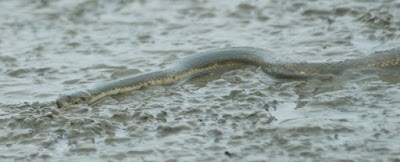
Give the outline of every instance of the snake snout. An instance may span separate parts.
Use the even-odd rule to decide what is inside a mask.
[[[59,108],[69,105],[69,104],[71,101],[71,96],[67,95],[60,95],[60,97],[56,100],[56,104],[58,108]]]

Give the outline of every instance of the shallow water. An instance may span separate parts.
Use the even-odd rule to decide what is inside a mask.
[[[224,73],[220,76],[207,75],[178,86],[157,86],[114,98],[108,97],[95,106],[79,105],[58,109],[54,103],[59,94],[65,94],[117,79],[164,68],[183,57],[202,51],[229,46],[252,46],[271,50],[283,60],[320,61],[334,61],[366,56],[375,51],[396,48],[400,42],[400,1],[364,1],[360,0],[316,1],[218,1],[186,0],[170,1],[166,0],[152,1],[106,1],[86,0],[74,1],[60,0],[12,1],[2,0],[0,4],[0,157],[1,161],[10,160],[53,160],[65,161],[78,160],[95,161],[99,160],[152,161],[205,161],[245,161],[335,161],[340,160],[369,161],[398,161],[400,156],[400,110],[399,69],[382,72],[363,70],[346,72],[329,81],[312,80],[281,80],[269,77],[258,68],[244,68]]]

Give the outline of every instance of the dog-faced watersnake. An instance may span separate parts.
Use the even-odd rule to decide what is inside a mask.
[[[248,47],[229,47],[203,52],[184,58],[171,67],[163,70],[143,74],[129,78],[112,82],[89,89],[80,91],[67,95],[62,95],[56,100],[57,107],[62,107],[74,104],[91,104],[107,96],[111,96],[136,90],[146,87],[156,85],[164,85],[173,83],[187,78],[214,70],[223,69],[233,69],[247,65],[260,67],[266,73],[279,78],[303,78],[312,77],[329,74],[337,74],[347,69],[372,67],[379,68],[388,68],[400,66],[400,49],[395,49],[377,52],[366,57],[336,62],[306,63],[308,62],[286,62],[277,59],[272,56],[272,52],[263,49]]]

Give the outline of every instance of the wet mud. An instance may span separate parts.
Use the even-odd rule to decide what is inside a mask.
[[[110,81],[164,68],[183,57],[214,48],[233,46],[252,46],[270,50],[283,60],[318,61],[335,61],[366,56],[376,51],[400,47],[400,3],[396,1],[292,1],[203,1],[199,0],[157,1],[101,1],[93,0],[71,1],[64,0],[52,1],[39,0],[35,1],[0,1],[0,147],[0,161],[96,161],[100,160],[109,161],[399,161],[400,151],[400,89],[400,73],[398,68],[382,70],[362,69],[348,71],[336,76],[303,80],[278,79],[267,75],[257,68],[247,68],[204,75],[179,85],[157,86],[118,96],[107,97],[94,105],[75,105],[57,109],[54,102],[58,96]]]

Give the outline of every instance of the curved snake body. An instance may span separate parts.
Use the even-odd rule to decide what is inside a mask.
[[[279,78],[304,78],[330,74],[337,74],[347,69],[356,68],[372,67],[381,68],[387,68],[400,66],[400,49],[394,49],[375,53],[363,58],[353,59],[344,61],[324,63],[290,62],[284,62],[271,56],[272,52],[267,50],[249,47],[228,47],[199,53],[185,58],[178,62],[170,68],[158,71],[143,74],[129,78],[116,81],[101,85],[94,88],[80,91],[67,95],[62,95],[56,100],[57,107],[62,107],[74,104],[91,104],[107,96],[115,95],[132,91],[155,85],[164,85],[173,83],[183,79],[188,78],[217,69],[232,69],[248,65],[260,67],[266,73]]]

